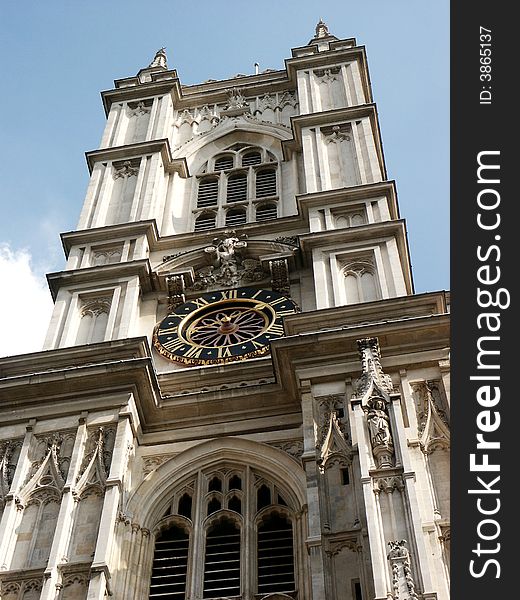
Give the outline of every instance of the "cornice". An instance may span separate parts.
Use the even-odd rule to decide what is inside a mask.
[[[309,208],[334,205],[336,203],[346,206],[351,203],[370,201],[375,198],[383,196],[387,197],[391,219],[396,220],[400,219],[397,197],[396,185],[394,180],[385,180],[385,181],[349,187],[339,188],[323,191],[295,195],[300,212],[306,223],[308,222],[308,214]]]
[[[73,287],[87,283],[92,284],[97,283],[101,285],[134,276],[138,276],[143,292],[152,291],[153,287],[152,272],[148,258],[141,260],[109,264],[93,267],[51,273],[47,274],[47,281],[54,301],[56,300],[58,292],[61,288],[68,287]]]
[[[310,69],[324,67],[340,62],[346,62],[358,60],[361,68],[361,79],[366,98],[370,104],[373,100],[368,68],[365,46],[355,46],[355,40],[351,40],[354,42],[354,46],[347,48],[334,49],[327,51],[321,51],[310,54],[295,54],[295,50],[303,50],[309,47],[293,49],[293,57],[285,60],[288,79],[296,85],[298,71],[304,69]],[[342,40],[338,42],[343,44],[349,40]],[[330,44],[333,46],[334,42]]]
[[[340,252],[340,245],[352,242],[364,242],[375,245],[384,238],[393,237],[396,241],[400,257],[408,293],[412,294],[414,290],[410,259],[409,247],[407,238],[406,223],[404,219],[395,220],[372,223],[348,228],[329,230],[304,234],[299,236],[300,245],[304,259],[309,264],[312,260],[312,249],[327,251],[336,249]]]
[[[90,175],[97,162],[115,161],[139,157],[147,154],[160,153],[166,172],[177,172],[181,177],[185,178],[190,176],[186,159],[184,158],[173,158],[168,138],[153,140],[128,145],[99,149],[85,153]]]
[[[60,235],[66,258],[68,257],[72,247],[76,246],[107,242],[111,242],[128,239],[134,237],[146,236],[149,246],[152,247],[158,242],[159,236],[156,220],[150,220],[111,225],[101,227],[64,232]]]

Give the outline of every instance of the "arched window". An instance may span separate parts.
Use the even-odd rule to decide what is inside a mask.
[[[259,222],[277,218],[278,210],[277,166],[275,156],[265,149],[244,144],[234,144],[221,153],[206,162],[200,171],[196,191],[196,206],[193,211],[195,232],[217,227],[240,226],[253,219]],[[208,207],[215,208],[215,222],[204,219],[199,224],[199,219]],[[238,203],[244,208],[244,212],[229,212],[228,205]],[[264,202],[269,197],[269,203]]]
[[[239,173],[237,174],[233,174],[228,177],[227,184],[227,193],[226,198],[228,203],[233,202],[239,201],[243,201],[247,200],[247,175],[244,173]]]
[[[157,600],[167,598],[184,600],[186,596],[186,579],[188,564],[189,540],[189,534],[178,526],[172,525],[160,533],[156,538],[149,598]]]
[[[258,171],[256,175],[256,197],[258,198],[272,196],[276,195],[276,169],[265,169],[264,170]]]
[[[240,563],[241,549],[240,530],[234,522],[224,517],[211,527],[207,532],[204,571],[204,598],[215,598],[240,596]]]
[[[209,177],[200,180],[199,184],[197,200],[197,206],[198,208],[217,205],[218,199],[218,178],[214,177]]]
[[[169,504],[173,514],[163,517],[159,524],[156,538],[150,587],[150,599],[169,598],[182,600],[196,596],[196,590],[200,590],[202,598],[236,598],[247,589],[252,591],[253,597],[279,592],[295,596],[298,591],[298,573],[294,559],[296,544],[301,545],[305,542],[299,538],[293,527],[295,515],[300,508],[289,495],[265,475],[249,467],[238,468],[226,464],[208,473],[201,471],[189,482],[184,481],[183,486],[173,494],[173,499]],[[241,556],[249,559],[241,563]]]
[[[345,285],[345,294],[347,304],[353,304],[363,302],[367,302],[379,299],[380,296],[373,261],[360,259],[351,261],[343,270]]]
[[[256,212],[256,220],[260,222],[277,218],[278,214],[277,213],[277,205],[273,203],[265,203],[267,204],[262,204],[257,207]]]
[[[226,226],[233,227],[246,223],[246,210],[241,208],[236,209],[229,209],[226,213]]]
[[[257,547],[258,563],[258,594],[264,594],[289,592],[295,589],[293,549],[293,535],[292,524],[286,517],[275,514],[271,514],[258,525],[258,543]]]
[[[199,231],[211,229],[215,227],[215,220],[216,216],[215,213],[209,212],[203,212],[196,218],[195,225],[195,231]]]
[[[226,155],[220,156],[215,158],[214,170],[216,171],[227,170],[232,169],[234,165],[234,155]]]
[[[254,152],[248,152],[242,155],[242,166],[248,166],[252,165],[259,164],[262,162],[261,153],[257,151],[252,151]]]

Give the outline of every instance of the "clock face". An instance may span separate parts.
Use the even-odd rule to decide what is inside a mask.
[[[171,360],[189,365],[215,364],[229,362],[262,355],[269,352],[271,341],[284,335],[283,317],[298,312],[296,304],[290,299],[275,291],[249,288],[235,289],[204,294],[179,306],[157,325],[153,338],[154,347],[162,355]]]

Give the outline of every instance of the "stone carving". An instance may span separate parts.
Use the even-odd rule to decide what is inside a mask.
[[[393,493],[395,490],[404,491],[404,481],[401,475],[394,475],[396,476],[384,477],[378,477],[374,479],[373,488],[376,495],[381,492],[385,492],[387,494]]]
[[[0,443],[0,509],[4,506],[5,499],[10,489],[11,483],[12,483],[23,441],[24,440],[7,440]]]
[[[80,315],[82,318],[86,316],[96,317],[104,313],[108,314],[110,310],[111,304],[111,297],[99,297],[97,298],[89,299],[81,308]]]
[[[181,275],[170,275],[165,278],[168,292],[168,310],[171,311],[185,302],[185,293],[184,295],[185,286],[184,277]]]
[[[413,397],[415,401],[418,426],[418,435],[420,442],[420,447],[425,454],[429,454],[438,449],[446,449],[450,447],[450,433],[447,412],[444,407],[440,386],[438,381],[423,381],[411,383]]]
[[[154,58],[150,64],[148,68],[155,68],[159,67],[167,69],[167,59],[166,50],[164,47],[159,49],[156,53]]]
[[[23,488],[20,493],[20,497],[28,499],[38,496],[40,500],[45,501],[51,498],[59,498],[66,480],[75,436],[75,432],[56,432],[50,435],[37,438],[35,446],[30,453],[31,465]]]
[[[272,289],[286,296],[290,296],[290,283],[288,262],[286,258],[282,258],[280,259],[276,259],[269,261],[269,265],[271,273]]]
[[[406,546],[407,540],[401,540],[399,541],[388,541],[390,551],[387,558],[390,562],[391,567],[393,591],[393,600],[418,600],[419,598],[415,590],[415,583],[413,577],[411,568],[410,553]]]
[[[145,114],[149,114],[151,111],[151,104],[146,103],[142,101],[135,103],[128,103],[127,108],[127,114],[129,118],[138,117]]]
[[[393,391],[393,384],[389,375],[384,374],[381,364],[379,344],[377,338],[366,338],[357,341],[362,364],[362,376],[353,384],[355,397],[366,401],[374,393],[379,393],[380,395],[387,396]]]
[[[301,462],[301,457],[303,453],[304,448],[302,440],[287,440],[289,441],[273,442],[269,442],[269,446],[270,445],[283,451],[288,454],[298,462]]]
[[[345,426],[340,417],[343,410],[344,396],[341,394],[335,394],[316,398],[320,415],[319,420],[319,426],[316,432],[316,448],[318,452],[317,462],[321,473],[335,464],[344,467],[351,465],[353,452],[349,437],[345,430]]]
[[[339,143],[345,141],[350,141],[350,130],[349,126],[334,125],[330,130],[322,130],[322,132],[325,136],[325,143]]]
[[[139,160],[135,161],[131,161],[127,160],[119,163],[113,163],[113,179],[133,177],[131,176],[137,176],[139,170]]]
[[[320,38],[327,37],[330,35],[328,27],[323,21],[320,17],[320,20],[316,26],[315,30],[315,34],[314,38]]]
[[[224,110],[233,110],[248,107],[248,104],[246,99],[242,92],[244,90],[235,87],[225,90],[228,96],[228,100],[226,106],[225,104]]]
[[[362,552],[362,547],[357,539],[344,539],[340,540],[331,541],[327,550],[326,549],[326,554],[331,557],[336,555],[344,549],[357,553]]]
[[[94,492],[103,493],[109,472],[115,435],[115,428],[101,426],[90,432],[86,440],[84,457],[76,479],[76,489],[73,491],[76,498],[86,497],[89,493]]]
[[[384,399],[376,397],[369,400],[365,409],[370,438],[373,452],[376,459],[378,468],[390,468],[394,466],[393,461],[393,442],[390,430],[390,423]]]
[[[143,473],[145,476],[155,470],[160,466],[171,458],[175,456],[175,454],[161,454],[142,456],[143,466]]]
[[[358,341],[358,347],[361,358],[363,374],[354,384],[354,395],[353,399],[361,401],[361,405],[366,416],[369,436],[377,468],[381,469],[393,467],[395,463],[393,442],[388,411],[388,406],[390,402],[390,395],[393,391],[393,386],[391,378],[383,372],[380,359],[380,350],[377,338],[367,338]]]
[[[282,236],[275,238],[274,242],[296,246],[300,245],[299,244],[298,237],[296,236]]]
[[[212,265],[200,268],[195,273],[195,280],[191,288],[198,291],[205,290],[214,285],[229,287],[236,287],[242,283],[263,280],[266,276],[259,261],[251,258],[242,258],[241,253],[247,246],[244,235],[239,240],[234,231],[225,231],[226,238],[215,238],[212,245],[205,248],[204,252],[212,259]]]
[[[337,80],[337,76],[341,69],[341,66],[333,66],[333,67],[322,69],[318,69],[314,70],[314,74],[317,76],[320,83],[331,83]]]

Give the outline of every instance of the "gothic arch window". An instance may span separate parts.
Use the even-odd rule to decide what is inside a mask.
[[[150,599],[169,598],[183,600],[190,597],[215,598],[235,598],[244,594],[296,593],[298,586],[298,573],[295,558],[304,541],[302,532],[294,526],[299,507],[294,505],[293,497],[263,474],[249,467],[237,468],[223,464],[207,473],[203,470],[192,476],[191,483],[181,485],[168,502],[167,515],[160,520],[155,529],[154,555],[150,578]]]
[[[368,259],[357,259],[349,262],[343,269],[344,287],[347,304],[352,304],[376,300],[380,298],[379,288],[377,280],[375,268],[372,260]]]
[[[149,596],[150,600],[166,598],[182,600],[186,597],[186,583],[188,568],[190,533],[189,526],[182,526],[177,523],[172,523],[164,526],[156,536]]]
[[[246,144],[235,144],[205,162],[197,176],[194,215],[194,230],[198,231],[227,226],[238,226],[249,222],[270,220],[278,216],[279,193],[278,188],[278,167],[275,155],[263,148],[250,146]],[[214,220],[207,218],[210,207],[214,213]]]
[[[246,223],[247,217],[245,208],[238,208],[234,209],[229,209],[226,213],[226,226],[233,227]]]
[[[215,212],[204,211],[196,217],[194,231],[201,231],[215,228],[216,216]]]
[[[80,320],[76,340],[76,344],[80,345],[101,342],[104,340],[108,322],[108,318],[111,304],[111,298],[107,297],[80,299],[80,307],[79,312]]]
[[[276,203],[265,203],[258,206],[256,210],[256,220],[260,222],[260,221],[264,221],[274,219],[276,219],[278,215],[278,211]]]

